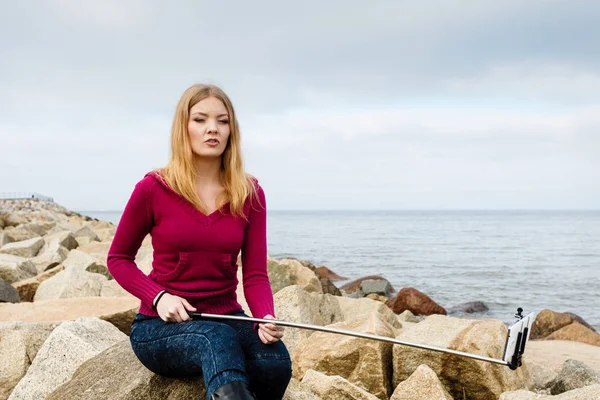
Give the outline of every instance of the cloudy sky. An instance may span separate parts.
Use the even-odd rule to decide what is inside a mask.
[[[165,165],[169,157],[169,131],[174,108],[182,92],[194,82],[218,83],[232,98],[241,124],[246,170],[259,178],[271,209],[507,209],[600,208],[600,3],[591,1],[354,1],[252,2],[103,0],[99,1],[0,1],[0,192],[31,191],[51,196],[62,205],[75,210],[122,210],[136,182],[149,170]]]

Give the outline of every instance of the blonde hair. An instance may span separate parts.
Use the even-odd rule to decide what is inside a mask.
[[[221,182],[224,186],[224,192],[217,200],[217,207],[221,212],[223,207],[228,201],[231,214],[244,217],[243,209],[244,203],[248,196],[256,195],[256,179],[244,171],[241,150],[241,141],[239,128],[232,102],[222,89],[214,85],[196,84],[188,88],[183,94],[177,104],[171,130],[171,158],[169,162],[164,168],[157,170],[166,184],[201,211],[207,214],[207,209],[196,192],[195,180],[197,173],[194,164],[194,155],[188,134],[188,123],[190,115],[190,109],[199,102],[209,97],[214,97],[220,100],[226,108],[229,116],[230,135],[222,157]]]

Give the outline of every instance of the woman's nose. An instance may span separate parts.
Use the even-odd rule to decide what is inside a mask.
[[[216,121],[210,121],[209,119],[207,126],[207,131],[210,133],[218,133],[218,126]]]

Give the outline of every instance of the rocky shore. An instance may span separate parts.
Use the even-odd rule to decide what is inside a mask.
[[[122,289],[113,279],[106,266],[106,258],[116,227],[108,222],[96,220],[70,211],[53,203],[31,200],[0,200],[0,399],[198,399],[205,395],[202,378],[172,379],[156,375],[144,368],[132,352],[128,338],[130,324],[139,306],[139,300]],[[600,398],[600,336],[580,316],[543,309],[536,319],[522,367],[514,371],[502,366],[437,352],[353,337],[286,327],[285,341],[293,360],[293,378],[285,396],[286,400],[315,399],[500,399],[504,400],[547,399],[567,400]],[[336,327],[499,358],[503,354],[507,328],[502,321],[459,318],[416,288],[395,288],[382,276],[367,276],[339,287],[334,283],[345,279],[326,267],[295,259],[269,259],[268,268],[273,290],[277,317],[282,320]],[[137,265],[147,274],[152,269],[152,246],[147,237],[136,257]],[[464,313],[484,311],[485,303],[467,303],[458,310]],[[241,304],[246,307],[241,284],[237,293]]]

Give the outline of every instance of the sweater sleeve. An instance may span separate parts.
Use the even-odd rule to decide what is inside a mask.
[[[166,289],[153,281],[138,268],[135,262],[135,258],[143,240],[151,230],[153,221],[148,203],[148,199],[153,183],[152,178],[146,177],[137,183],[124,210],[119,223],[107,257],[107,266],[114,279],[127,291],[147,304],[152,308],[152,302],[159,292]]]
[[[275,316],[274,311],[274,304],[272,292],[267,271],[267,215],[265,194],[262,188],[256,182],[258,202],[253,198],[250,202],[250,209],[242,246],[242,266],[244,295],[253,317],[258,318],[262,318],[268,314]]]

